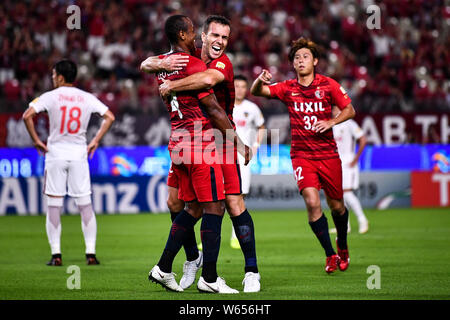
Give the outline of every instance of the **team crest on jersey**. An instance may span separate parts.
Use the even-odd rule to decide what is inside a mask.
[[[316,90],[315,93],[316,98],[319,99],[323,99],[324,97],[324,90]]]
[[[224,63],[219,61],[219,62],[216,63],[216,68],[223,69],[225,69],[225,64]]]
[[[244,116],[247,118],[249,115],[249,113],[248,112],[244,112]]]

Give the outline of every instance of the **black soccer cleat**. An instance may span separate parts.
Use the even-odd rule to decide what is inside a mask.
[[[86,259],[87,265],[99,265],[100,263],[97,259],[95,254],[86,254]]]
[[[53,254],[51,260],[46,263],[47,266],[62,266],[62,259],[61,254]]]

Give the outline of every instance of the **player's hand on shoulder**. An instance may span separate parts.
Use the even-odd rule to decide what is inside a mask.
[[[262,73],[258,77],[264,84],[269,85],[272,78],[272,74],[268,71],[269,70],[263,69]]]
[[[95,139],[93,139],[89,144],[87,147],[87,151],[88,153],[89,159],[92,159],[94,154],[96,150],[99,146],[99,142]]]
[[[169,80],[163,80],[163,82],[159,87],[160,94],[163,99],[167,99],[167,98],[171,93],[171,81]]]
[[[186,67],[189,61],[189,56],[187,55],[173,54],[164,58],[162,62],[162,66],[167,72],[171,72],[179,70],[181,70]]]

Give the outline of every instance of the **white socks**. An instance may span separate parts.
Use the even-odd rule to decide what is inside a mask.
[[[61,247],[60,243],[62,226],[60,217],[63,209],[63,205],[64,197],[47,197],[47,204],[46,229],[52,255],[61,253]],[[97,226],[95,214],[92,207],[89,197],[75,198],[79,211],[80,211],[82,232],[84,236],[86,248],[86,254],[95,254]]]
[[[358,220],[359,224],[367,222],[367,219],[364,213],[361,205],[359,200],[353,192],[354,191],[345,191],[343,196],[344,200],[344,201],[348,207],[350,207],[355,214]]]
[[[92,207],[92,204],[85,205],[77,205],[80,212],[81,218],[81,225],[85,241],[86,249],[86,254],[95,254],[96,240],[97,227],[95,214]]]
[[[52,255],[61,253],[60,239],[61,237],[61,228],[62,230],[60,216],[62,212],[63,206],[63,197],[51,197],[47,196],[47,208],[46,225],[46,229],[47,235],[51,250]]]

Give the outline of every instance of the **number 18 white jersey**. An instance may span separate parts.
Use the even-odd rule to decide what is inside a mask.
[[[47,92],[32,101],[29,106],[34,108],[37,113],[47,111],[50,123],[49,136],[47,142],[47,147],[49,151],[46,155],[46,160],[82,160],[87,159],[87,150],[86,133],[89,121],[92,113],[99,113],[102,117],[109,108],[91,94],[75,87],[63,86]]]

